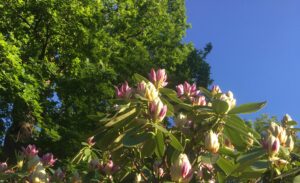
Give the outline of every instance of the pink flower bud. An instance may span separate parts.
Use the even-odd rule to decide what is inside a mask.
[[[157,100],[150,102],[149,107],[149,112],[151,117],[153,121],[157,122],[161,122],[164,118],[166,114],[167,110],[167,106],[163,104],[160,100]]]
[[[130,98],[131,94],[132,94],[132,90],[128,85],[127,81],[124,82],[126,83],[124,83],[119,87],[121,88],[115,87],[116,92],[116,96],[119,98],[123,98],[127,99]]]
[[[119,166],[114,165],[113,161],[111,160],[110,160],[105,164],[100,165],[100,170],[107,175],[111,175],[117,171],[118,169],[119,171]]]
[[[165,69],[159,69],[155,72],[156,71],[152,68],[150,72],[149,77],[150,81],[154,84],[157,89],[165,87],[168,83],[166,82],[167,78],[167,74],[165,73]]]
[[[94,146],[96,142],[94,140],[94,136],[92,136],[88,138],[87,141],[87,142],[90,147]]]
[[[143,81],[137,84],[137,92],[140,94],[144,95],[146,89],[146,85],[145,81]]]
[[[2,172],[6,170],[7,168],[8,167],[6,162],[0,162],[0,172]]]
[[[54,157],[52,153],[46,153],[48,154],[43,155],[41,159],[41,163],[42,162],[44,166],[54,166],[54,162],[55,163],[57,159],[54,159]]]
[[[38,153],[38,150],[37,150],[35,145],[33,145],[29,144],[26,148],[22,147],[23,153],[27,158],[31,158],[35,157]]]
[[[196,106],[206,106],[207,102],[206,104],[206,100],[204,96],[196,96],[198,97],[194,97],[192,101],[193,105]]]
[[[217,153],[219,149],[220,144],[219,143],[218,139],[218,135],[214,133],[214,132],[210,130],[209,134],[205,137],[205,146],[207,150],[213,153]]]
[[[183,85],[181,84],[176,86],[178,98],[179,97],[186,98],[184,97],[192,98],[197,96],[201,93],[199,92],[201,91],[197,90],[196,84],[191,85],[187,82],[185,81]]]
[[[280,144],[279,139],[275,137],[272,135],[271,134],[267,140],[267,148],[269,149],[267,149],[270,156],[272,157],[276,155],[277,154],[278,154],[280,148]]]
[[[180,154],[177,160],[171,165],[170,170],[170,174],[173,181],[180,182],[185,182],[187,183],[192,179],[193,173],[192,167],[186,154]]]

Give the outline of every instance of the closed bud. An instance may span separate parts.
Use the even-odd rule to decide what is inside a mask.
[[[132,94],[132,90],[129,86],[126,80],[125,83],[122,84],[119,88],[115,86],[116,94],[117,98],[123,98],[127,99],[130,98],[131,94]]]
[[[223,93],[222,92],[219,86],[218,85],[214,85],[212,88],[211,93],[213,95],[215,95],[219,93]]]
[[[26,157],[30,159],[31,158],[35,157],[38,153],[38,151],[35,145],[33,145],[29,144],[26,148],[22,147],[23,153]]]
[[[220,144],[219,143],[218,139],[218,135],[214,133],[214,132],[210,130],[210,131],[206,137],[205,138],[205,148],[209,151],[213,153],[217,153],[219,149]]]
[[[153,69],[151,69],[149,76],[150,81],[154,84],[157,89],[165,87],[168,83],[166,82],[167,78],[167,74],[165,73],[165,69],[158,69],[155,73],[155,70]]]
[[[88,138],[87,141],[87,142],[90,147],[94,146],[96,142],[94,140],[94,136],[92,136]]]
[[[288,122],[293,120],[290,116],[289,114],[285,114],[281,122],[284,127],[286,127]]]
[[[43,155],[41,159],[41,163],[42,162],[44,166],[54,166],[54,162],[55,163],[57,159],[55,159],[52,153],[48,153],[44,155]]]
[[[277,154],[278,154],[280,147],[280,143],[278,138],[273,136],[274,135],[270,135],[267,140],[266,142],[267,144],[267,148],[269,156],[272,157],[276,155]]]
[[[229,90],[226,94],[222,94],[220,97],[220,100],[224,101],[228,104],[229,108],[228,107],[227,112],[232,109],[236,106],[236,99],[234,97],[232,92],[230,91]]]
[[[293,151],[294,147],[294,141],[291,135],[289,136],[288,137],[286,143],[286,147],[288,148],[290,152]]]
[[[178,97],[183,97],[183,98],[187,97],[189,98],[193,98],[199,95],[201,91],[197,90],[196,84],[191,85],[187,82],[185,81],[183,85],[181,84],[176,86],[177,92]]]
[[[272,134],[273,136],[278,137],[282,130],[282,127],[275,123],[276,122],[271,122],[270,127],[269,125],[269,130]]]
[[[137,84],[137,90],[138,94],[140,94],[144,96],[146,88],[146,82],[144,81],[140,82]]]
[[[286,130],[285,129],[281,127],[281,131],[278,136],[278,138],[281,144],[284,145],[286,143],[287,137]]]
[[[166,114],[167,110],[167,106],[163,104],[160,100],[154,100],[156,101],[152,101],[149,105],[149,112],[151,117],[153,121],[157,122],[161,122],[164,118]]]
[[[180,182],[187,183],[191,180],[193,175],[193,171],[190,163],[188,158],[186,154],[180,154],[177,160],[171,165],[170,170],[171,179],[176,182]]]

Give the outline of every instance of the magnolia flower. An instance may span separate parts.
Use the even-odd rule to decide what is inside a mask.
[[[101,164],[100,166],[100,170],[107,175],[110,175],[114,173],[118,170],[119,170],[119,166],[114,165],[113,161],[111,160],[110,160],[105,164]]]
[[[38,153],[38,150],[37,150],[35,145],[33,145],[29,144],[26,148],[22,147],[23,153],[27,158],[31,158],[35,157]]]
[[[119,88],[115,86],[116,94],[117,97],[120,98],[126,98],[124,99],[130,98],[131,94],[132,94],[132,90],[128,85],[127,81],[124,82],[126,83],[124,83],[119,87],[121,88]]]
[[[206,106],[207,102],[206,104],[206,100],[204,96],[196,96],[198,97],[194,97],[192,100],[192,104],[195,106]]]
[[[167,106],[163,104],[160,100],[158,100],[151,102],[149,105],[149,112],[151,117],[153,121],[157,122],[161,122],[164,118],[166,114],[167,110]]]
[[[94,136],[92,136],[88,138],[87,141],[88,145],[91,147],[95,145],[96,143],[94,140]]]
[[[187,183],[192,179],[193,173],[192,167],[186,154],[180,154],[177,160],[171,165],[170,170],[170,174],[173,181]]]
[[[149,82],[146,84],[145,93],[144,95],[146,99],[147,97],[147,100],[151,102],[152,101],[156,100],[158,97],[159,93],[157,89],[155,87],[151,82]]]
[[[222,92],[219,86],[217,85],[215,85],[213,86],[211,91],[212,95],[215,95],[219,93],[223,93]]]
[[[191,85],[187,82],[185,81],[183,85],[181,84],[176,86],[177,92],[178,97],[183,97],[185,96],[190,98],[191,97],[195,97],[199,95],[200,91],[198,90],[197,89],[196,84]]]
[[[7,168],[8,167],[6,162],[0,162],[0,172],[2,172],[6,170]]]
[[[55,163],[57,159],[54,159],[54,157],[52,153],[46,153],[48,154],[43,155],[41,159],[41,163],[42,162],[44,166],[54,166],[54,162]]]
[[[149,77],[150,81],[154,84],[157,89],[165,87],[168,83],[167,81],[166,83],[167,78],[167,74],[165,73],[165,69],[159,69],[155,72],[156,71],[152,68],[150,72]]]
[[[272,157],[276,155],[277,154],[278,154],[280,147],[280,143],[278,138],[273,136],[273,135],[270,134],[270,135],[267,140],[266,143],[267,149],[270,157]]]
[[[218,135],[214,133],[214,132],[210,130],[210,131],[206,137],[205,138],[205,146],[207,150],[213,153],[217,153],[219,149],[220,145],[218,139]]]
[[[290,152],[294,149],[294,141],[291,135],[287,137],[287,139],[286,144],[285,144],[287,148],[288,148]]]

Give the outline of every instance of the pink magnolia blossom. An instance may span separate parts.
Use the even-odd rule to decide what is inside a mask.
[[[178,182],[182,182],[187,183],[192,179],[193,173],[192,167],[186,154],[180,154],[177,160],[171,165],[170,169],[170,173],[172,180]]]
[[[44,154],[41,159],[41,163],[42,162],[44,166],[54,166],[54,165],[57,160],[58,159],[54,159],[54,157],[52,153],[46,153],[48,154]]]
[[[206,106],[207,105],[206,100],[204,96],[196,96],[198,97],[194,97],[192,100],[193,105],[196,106]]]
[[[166,83],[167,77],[167,73],[166,75],[165,69],[159,69],[155,72],[156,71],[152,68],[150,72],[149,77],[150,81],[154,84],[156,88],[161,88],[165,87],[168,83],[167,81]]]
[[[130,98],[130,97],[132,93],[132,88],[130,88],[126,80],[125,83],[122,84],[119,88],[115,86],[116,94],[117,97],[120,98]]]
[[[26,148],[22,147],[23,152],[26,157],[31,158],[35,157],[38,153],[39,152],[36,147],[37,146],[29,144]]]

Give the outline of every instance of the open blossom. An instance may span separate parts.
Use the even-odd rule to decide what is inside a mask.
[[[166,83],[167,78],[167,74],[165,73],[165,69],[159,69],[155,72],[156,71],[152,68],[150,72],[149,77],[150,81],[154,84],[157,89],[165,87],[168,83],[167,81]]]
[[[57,159],[54,159],[54,157],[52,153],[46,153],[48,154],[43,155],[41,159],[41,163],[42,162],[44,166],[54,166],[54,162],[55,163]]]
[[[2,172],[6,170],[7,168],[8,167],[6,162],[0,162],[0,172]]]
[[[278,138],[273,136],[274,135],[270,134],[266,142],[266,146],[269,154],[271,158],[272,157],[275,156],[277,154],[278,154],[280,147],[280,143]]]
[[[114,164],[112,160],[109,160],[107,163],[103,164],[100,165],[100,170],[107,175],[111,175],[117,171],[118,169],[119,171],[119,166],[115,165]]]
[[[149,107],[149,112],[151,117],[153,121],[157,122],[161,122],[164,118],[166,114],[167,110],[167,106],[162,103],[161,100],[156,100],[152,102],[150,102]]]
[[[122,84],[119,88],[115,86],[116,94],[117,97],[120,98],[130,98],[131,94],[132,94],[132,90],[129,86],[126,80],[125,83]]]
[[[35,157],[38,153],[38,151],[35,145],[33,145],[29,144],[26,148],[22,147],[23,152],[24,154],[27,158],[31,158]]]
[[[185,81],[184,84],[180,84],[176,86],[177,92],[178,97],[183,97],[185,96],[191,98],[198,96],[200,93],[199,89],[198,91],[196,85],[197,84],[194,84],[190,85],[189,83]]]
[[[187,183],[192,179],[193,173],[192,167],[186,154],[180,154],[177,160],[171,165],[170,170],[170,174],[173,181]]]
[[[192,104],[195,106],[206,106],[207,105],[206,100],[204,96],[196,96],[198,97],[194,97],[192,100]]]
[[[210,131],[206,137],[205,138],[205,146],[207,150],[213,153],[217,153],[219,149],[220,144],[219,143],[218,139],[218,135],[214,133],[214,132],[210,130]]]

